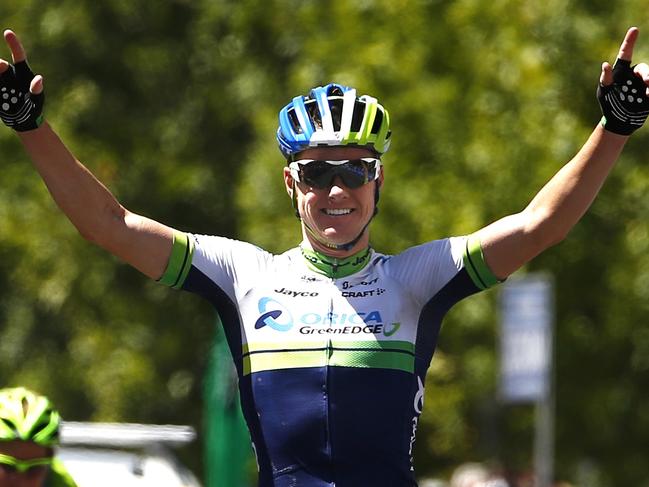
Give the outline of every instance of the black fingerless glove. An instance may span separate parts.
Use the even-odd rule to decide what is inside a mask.
[[[34,75],[25,60],[12,65],[5,72],[0,75],[0,119],[8,126],[19,132],[27,131],[35,129],[43,122],[44,92],[34,96],[29,90]]]
[[[637,129],[641,127],[649,114],[649,98],[645,95],[646,86],[640,77],[635,75],[629,61],[618,58],[613,67],[613,83],[608,86],[604,86],[600,83],[597,90],[597,95],[603,115],[601,123],[606,130],[621,135],[629,135]]]

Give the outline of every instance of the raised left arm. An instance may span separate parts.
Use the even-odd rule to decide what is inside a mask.
[[[621,46],[615,66],[603,62],[598,95],[605,116],[581,149],[536,195],[525,209],[519,213],[507,216],[483,228],[476,233],[480,241],[486,263],[498,278],[505,278],[546,249],[564,239],[569,232],[591,205],[618,158],[631,132],[641,126],[649,111],[649,66],[643,63],[631,68],[630,63],[634,45],[638,35],[638,29],[634,27],[629,29]]]

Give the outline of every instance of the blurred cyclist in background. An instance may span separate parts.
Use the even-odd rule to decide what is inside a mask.
[[[54,447],[58,444],[61,420],[59,414],[47,398],[36,394],[24,388],[0,388],[0,487],[77,487],[75,483],[66,471],[62,464],[55,456]]]

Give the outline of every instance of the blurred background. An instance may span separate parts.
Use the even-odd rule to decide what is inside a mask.
[[[634,60],[649,61],[649,21],[643,0],[456,0],[164,0],[3,0],[0,6],[1,27],[14,29],[25,45],[33,70],[45,76],[46,116],[76,155],[112,190],[125,207],[183,230],[243,239],[278,253],[298,244],[300,232],[281,179],[283,161],[275,142],[278,110],[294,96],[334,80],[375,96],[390,110],[394,143],[384,159],[386,180],[372,234],[373,247],[388,254],[443,236],[469,233],[506,214],[521,210],[546,180],[579,149],[601,116],[595,95],[602,60],[613,61],[628,26],[641,28]],[[54,205],[12,131],[0,129],[0,385],[26,385],[52,397],[67,420],[183,424],[195,426],[199,439],[180,453],[187,465],[204,478],[203,450],[208,435],[204,410],[214,372],[210,357],[221,332],[209,303],[155,283],[83,240]],[[582,487],[649,484],[649,211],[648,128],[635,134],[593,207],[564,243],[539,256],[524,272],[542,271],[553,277],[556,295],[555,382],[555,477]],[[510,476],[524,476],[533,467],[534,407],[501,403],[498,398],[498,288],[461,302],[448,314],[427,382],[424,414],[420,420],[415,459],[420,477],[448,479],[460,464],[478,461]]]

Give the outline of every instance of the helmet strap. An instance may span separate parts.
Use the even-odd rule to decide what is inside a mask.
[[[292,187],[291,199],[293,208],[295,212],[295,216],[299,219],[301,220],[301,218],[297,205],[297,199],[296,192],[297,190],[295,180],[293,180]]]

